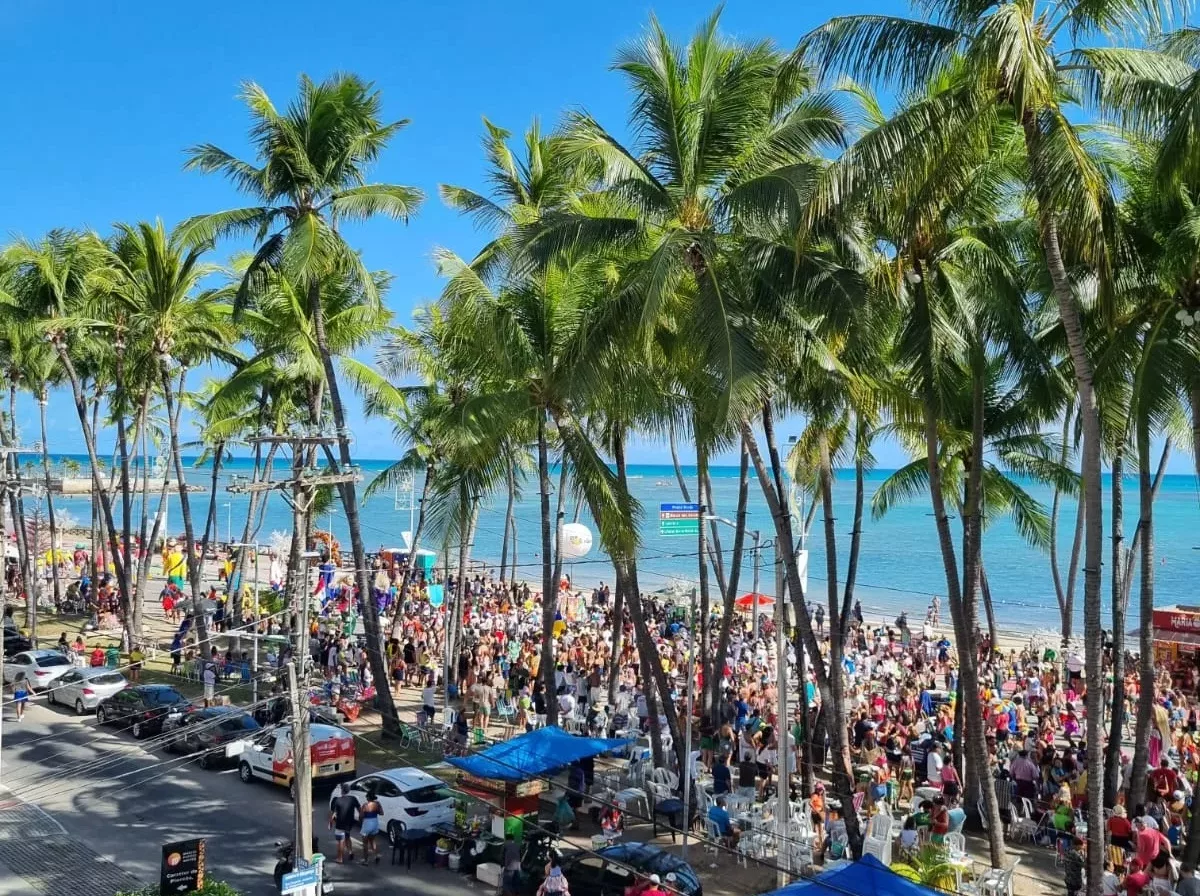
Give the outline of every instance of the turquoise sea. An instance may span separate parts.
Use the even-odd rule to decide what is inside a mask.
[[[867,612],[892,615],[902,609],[922,613],[933,594],[945,594],[945,579],[928,498],[895,508],[884,519],[871,519],[868,504],[856,592]],[[984,534],[984,559],[1000,628],[1010,630],[1058,629],[1059,619],[1047,555],[1026,545],[1008,520],[1000,520]],[[1156,605],[1200,603],[1200,489],[1193,475],[1166,476],[1156,506]],[[643,591],[655,590],[673,582],[696,581],[695,539],[662,537],[658,533],[659,504],[683,500],[670,465],[632,465],[630,471],[634,491],[642,506],[643,553],[639,574]],[[362,519],[368,548],[400,546],[402,532],[409,529],[409,493],[377,495],[364,505]],[[518,559],[523,576],[540,578],[537,482],[530,478],[517,505]],[[232,474],[248,475],[252,470],[251,458],[236,458],[223,464],[217,506],[218,538],[225,541],[231,519],[235,539],[241,535],[248,497],[223,491]],[[503,532],[505,497],[502,493],[481,514],[472,556],[498,564]],[[853,472],[840,470],[835,486],[839,563],[844,573],[853,510]],[[810,599],[823,599],[826,589],[824,540],[819,512],[808,540]],[[612,578],[612,570],[597,541],[590,555],[567,566],[573,582],[584,588]],[[737,468],[713,468],[713,513],[732,518],[736,510]],[[290,532],[290,510],[278,495],[271,495],[258,541],[269,542],[272,532]],[[756,480],[751,478],[749,514],[750,526],[761,530],[763,543],[773,540],[773,527]],[[1060,528],[1060,559],[1065,569],[1074,524],[1075,502],[1064,498]],[[89,520],[88,498],[59,498],[59,508],[84,526]],[[1126,480],[1126,539],[1136,524],[1136,478]],[[760,591],[774,591],[774,553],[763,550]],[[208,493],[193,493],[192,502],[199,537],[208,507]],[[337,512],[318,521],[346,543],[345,519]],[[169,533],[183,533],[177,498],[169,499]],[[389,465],[389,460],[364,460],[359,463],[368,479]],[[748,538],[740,591],[751,590],[751,559]],[[877,470],[867,475],[867,500],[890,472]],[[211,468],[192,467],[188,479],[207,488]],[[1082,573],[1076,589],[1076,634],[1082,631]],[[1104,603],[1108,613],[1108,523],[1106,518]],[[1049,508],[1050,489],[1031,484],[1028,489]],[[1129,629],[1138,625],[1136,589],[1131,600]],[[728,560],[733,531],[722,526],[723,547]],[[567,502],[566,522],[576,517],[574,502]],[[685,469],[694,498],[694,467]],[[591,524],[585,507],[579,511],[579,522]],[[1105,509],[1108,514],[1109,480],[1105,476]],[[440,554],[442,545],[423,544]],[[87,457],[69,455],[85,465]]]

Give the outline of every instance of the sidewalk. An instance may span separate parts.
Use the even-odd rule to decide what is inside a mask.
[[[0,792],[0,896],[28,896],[33,893],[49,896],[113,896],[118,892],[140,888],[144,884],[67,834],[60,824],[40,808],[11,797],[7,792]]]

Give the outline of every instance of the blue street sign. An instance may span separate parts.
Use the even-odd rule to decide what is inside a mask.
[[[428,592],[430,605],[435,608],[441,607],[444,602],[444,586],[440,584],[428,585]]]
[[[281,890],[282,894],[294,893],[307,887],[314,887],[319,884],[320,872],[319,866],[315,865],[283,875]]]
[[[662,503],[660,506],[660,512],[674,512],[695,514],[699,514],[699,504],[695,503]]]

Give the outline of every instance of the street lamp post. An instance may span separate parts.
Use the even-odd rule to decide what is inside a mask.
[[[224,506],[227,511],[227,534],[226,543],[230,544],[232,540],[232,506],[231,502],[225,502]]]

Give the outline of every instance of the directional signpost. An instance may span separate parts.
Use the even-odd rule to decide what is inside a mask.
[[[695,503],[662,503],[660,507],[660,536],[669,537],[698,536],[700,521],[700,505]]]
[[[321,871],[319,863],[305,867],[284,875],[282,879],[281,893],[286,895],[300,892],[307,888],[316,888],[321,882]]]

